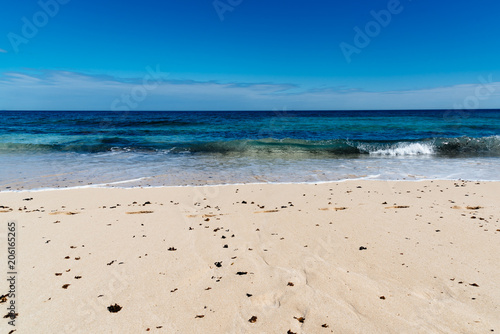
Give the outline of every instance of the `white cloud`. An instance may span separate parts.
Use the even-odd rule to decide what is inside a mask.
[[[289,110],[314,109],[439,109],[451,109],[463,103],[477,102],[479,108],[500,108],[500,82],[491,82],[488,86],[489,90],[482,88],[480,83],[415,90],[395,90],[382,92],[368,91],[359,89],[333,88],[305,90],[294,84],[258,83],[224,83],[213,81],[171,80],[167,78],[148,91],[145,97],[133,105],[130,109],[146,110],[269,110],[285,108]],[[140,91],[144,78],[123,79],[106,76],[96,76],[64,71],[46,71],[37,73],[4,73],[0,78],[0,110],[18,109],[75,110],[113,110],[113,106],[126,106],[121,101],[126,94]],[[489,93],[486,97],[476,98],[479,89],[481,94]]]
[[[0,48],[0,53],[7,53],[7,51],[3,49]]]

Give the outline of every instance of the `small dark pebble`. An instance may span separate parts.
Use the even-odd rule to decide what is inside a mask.
[[[359,247],[359,250],[366,250],[367,248],[363,246]]]
[[[120,311],[122,308],[121,306],[115,303],[114,305],[111,305],[107,307],[108,311],[112,313],[116,313]]]
[[[13,314],[13,316],[10,312],[8,313],[4,316],[4,318],[8,318],[15,319],[18,315],[18,313]]]
[[[247,272],[237,272],[236,275],[247,275]]]
[[[248,321],[251,323],[255,323],[257,321],[257,317],[256,316],[252,316]]]

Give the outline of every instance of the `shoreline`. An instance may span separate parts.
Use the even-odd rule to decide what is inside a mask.
[[[362,178],[344,179],[340,180],[322,181],[306,181],[262,182],[232,183],[208,184],[169,185],[149,186],[113,187],[109,185],[120,184],[137,181],[138,179],[112,182],[110,183],[103,183],[92,185],[61,187],[35,188],[31,189],[15,190],[8,189],[0,190],[0,194],[7,193],[20,193],[57,191],[68,190],[93,189],[125,189],[129,190],[134,189],[151,189],[174,188],[189,188],[218,187],[233,186],[256,185],[313,185],[350,182],[360,182],[369,181],[386,183],[401,182],[476,182],[489,183],[500,182],[500,180],[466,179],[443,179],[439,178],[407,179],[395,179],[391,180],[370,178],[371,177]],[[146,179],[149,177],[144,177],[142,179]]]
[[[500,330],[500,321],[497,316],[500,305],[500,270],[497,259],[500,249],[500,207],[497,199],[500,187],[499,181],[427,180],[397,181],[350,180],[340,182],[190,186],[138,188],[103,188],[57,189],[66,191],[0,192],[0,218],[17,223],[19,271],[16,302],[19,310],[16,328],[9,327],[5,318],[0,323],[0,329],[17,329],[16,333],[52,332],[65,333],[107,332],[112,333],[140,332],[167,333],[207,332],[238,333],[312,332],[317,333],[344,332],[396,333],[407,332],[487,332]],[[107,308],[116,304],[122,308],[113,314]],[[0,247],[7,249],[5,237],[0,239]],[[9,291],[5,279],[0,291]],[[6,261],[2,261],[1,269],[6,273]]]

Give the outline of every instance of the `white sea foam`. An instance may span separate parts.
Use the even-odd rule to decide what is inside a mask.
[[[404,156],[427,155],[431,155],[435,153],[434,148],[432,144],[422,143],[399,143],[399,144],[389,148],[374,150],[376,151],[369,151],[370,155],[393,156]]]

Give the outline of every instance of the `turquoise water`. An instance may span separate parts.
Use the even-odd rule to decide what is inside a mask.
[[[207,112],[80,112],[48,111],[38,112],[22,111],[16,112],[2,111],[0,129],[0,189],[32,189],[113,183],[117,186],[142,186],[234,183],[247,182],[313,182],[363,178],[395,180],[436,178],[445,179],[498,180],[500,168],[500,111],[309,111]]]

